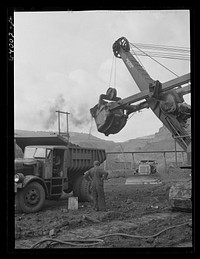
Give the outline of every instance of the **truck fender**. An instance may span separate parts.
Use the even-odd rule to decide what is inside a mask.
[[[29,175],[25,176],[23,183],[23,188],[28,184],[31,182],[35,181],[41,184],[43,187],[45,191],[45,196],[49,195],[48,194],[48,190],[46,185],[43,179],[40,178],[34,175]]]

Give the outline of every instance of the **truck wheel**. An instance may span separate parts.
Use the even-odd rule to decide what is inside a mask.
[[[19,206],[22,211],[26,213],[31,213],[39,211],[43,206],[45,199],[45,193],[44,189],[41,184],[40,184],[36,182],[31,182],[17,193]]]
[[[81,183],[81,196],[83,201],[92,201],[91,188],[91,182],[87,181],[84,177]]]
[[[90,182],[88,182],[83,176],[79,176],[81,177],[78,177],[75,181],[73,185],[73,195],[77,197],[78,197],[79,201],[85,202],[86,201],[91,201],[92,199],[90,188]]]

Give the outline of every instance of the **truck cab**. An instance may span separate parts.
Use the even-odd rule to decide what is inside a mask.
[[[15,138],[16,143],[22,150],[23,154],[23,158],[15,158],[15,174],[14,179],[15,183],[16,203],[18,210],[26,213],[35,212],[41,209],[44,203],[45,199],[55,200],[60,198],[63,192],[68,193],[73,192],[74,195],[78,197],[80,201],[88,201],[91,199],[91,195],[89,183],[85,180],[83,176],[86,171],[93,167],[93,163],[96,159],[102,163],[106,158],[105,150],[89,148],[83,148],[77,145],[68,142],[66,139],[59,135],[48,136],[19,136]]]
[[[62,177],[63,176],[67,174],[65,173],[64,172],[64,152],[66,148],[62,146],[28,146],[25,148],[24,155],[24,160],[29,160],[29,159],[33,160],[37,160],[41,165],[41,170],[35,170],[33,173],[43,178],[44,179],[50,179],[51,177],[58,176]]]

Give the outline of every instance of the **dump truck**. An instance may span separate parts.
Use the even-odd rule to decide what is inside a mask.
[[[47,136],[15,136],[15,142],[22,150],[23,154],[23,158],[15,158],[15,173],[14,177],[15,191],[15,197],[17,210],[27,213],[32,213],[41,210],[46,199],[51,200],[57,200],[61,197],[63,193],[69,193],[73,191],[74,196],[78,197],[79,201],[91,201],[90,182],[86,181],[83,176],[86,171],[93,167],[93,163],[96,159],[101,163],[106,160],[106,154],[104,149],[84,148],[69,142],[63,135],[54,134]]]
[[[191,117],[191,106],[185,103],[183,96],[186,94],[190,93],[190,73],[181,76],[161,84],[160,80],[154,80],[137,60],[131,52],[131,46],[129,42],[124,36],[115,41],[112,47],[114,56],[121,59],[124,63],[138,87],[140,92],[122,99],[117,94],[116,88],[109,86],[105,94],[100,94],[98,103],[90,109],[90,112],[95,121],[98,131],[108,136],[111,134],[116,134],[122,130],[125,126],[130,114],[141,110],[150,108],[157,117],[172,134],[172,136],[180,146],[187,154],[187,165],[184,167],[191,170],[192,159],[191,154],[191,124],[188,123]],[[181,182],[171,187],[169,198],[172,208],[182,209],[187,208],[192,208],[191,178],[187,184]]]

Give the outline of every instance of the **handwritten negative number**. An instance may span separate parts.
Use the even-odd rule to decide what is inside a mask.
[[[8,34],[9,36],[9,45],[8,43],[9,47],[9,60],[12,61],[13,61],[14,57],[13,58],[14,48],[14,35],[13,34],[9,32]]]

